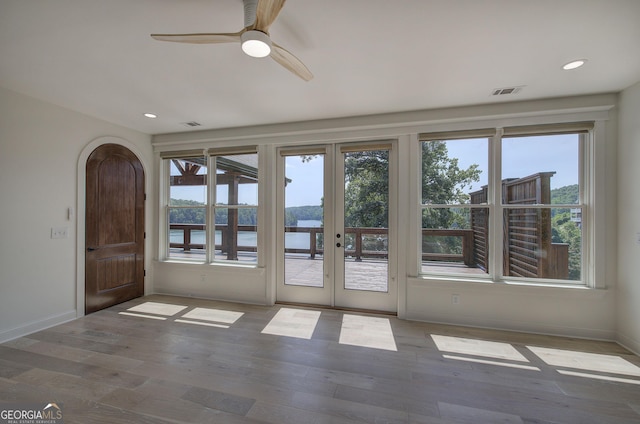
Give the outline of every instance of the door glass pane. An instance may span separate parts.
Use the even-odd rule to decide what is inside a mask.
[[[284,275],[286,285],[293,285],[313,287],[323,287],[324,283],[324,242],[324,232],[323,228],[324,218],[323,198],[324,192],[324,155],[285,156],[285,200],[284,233],[285,253]]]
[[[384,292],[388,292],[388,246],[389,186],[389,150],[384,150],[365,151],[344,153],[344,236],[343,240],[344,254],[344,289]]]

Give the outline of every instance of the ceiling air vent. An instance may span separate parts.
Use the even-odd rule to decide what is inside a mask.
[[[525,86],[519,86],[517,87],[513,87],[499,88],[492,90],[492,95],[495,96],[509,95],[516,94],[521,91],[524,87]]]
[[[201,124],[195,121],[192,121],[188,122],[183,122],[181,125],[188,127],[196,127],[201,126]]]

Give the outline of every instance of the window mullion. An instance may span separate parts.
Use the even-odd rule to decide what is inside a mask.
[[[207,173],[207,198],[206,219],[207,227],[206,240],[207,244],[206,249],[206,262],[209,263],[213,262],[215,255],[215,214],[216,194],[216,160],[215,156],[208,156],[208,169],[211,171]]]
[[[490,220],[489,245],[493,247],[489,252],[490,262],[490,273],[493,277],[493,281],[501,281],[503,277],[503,224],[502,191],[502,144],[503,128],[496,128],[496,134],[489,141],[490,150],[488,171],[489,173],[489,208]]]

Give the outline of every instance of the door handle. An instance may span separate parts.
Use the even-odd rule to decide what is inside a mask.
[[[89,247],[88,246],[87,251],[91,252],[97,250],[97,248],[93,247]]]
[[[339,243],[336,243],[336,247],[339,247],[337,248],[341,247],[341,243],[337,242]]]

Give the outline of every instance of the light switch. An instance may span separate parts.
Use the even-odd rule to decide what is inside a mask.
[[[51,238],[53,239],[57,239],[68,238],[68,227],[54,227],[52,228],[51,229]]]

